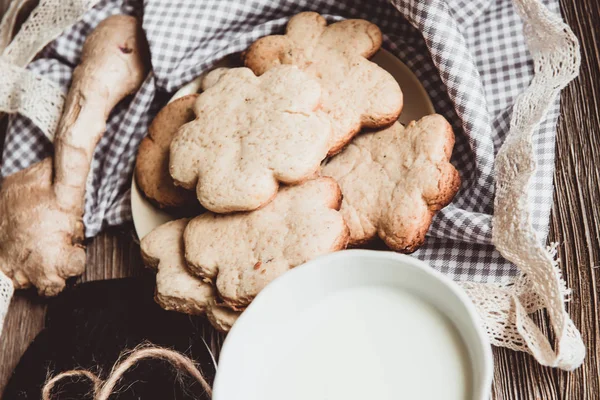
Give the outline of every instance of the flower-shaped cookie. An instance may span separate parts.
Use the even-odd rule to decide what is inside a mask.
[[[197,94],[190,94],[168,104],[158,113],[149,127],[147,136],[141,141],[138,151],[135,169],[136,183],[150,201],[162,208],[166,208],[172,211],[182,208],[196,211],[200,208],[194,192],[175,186],[169,171],[169,157],[170,145],[174,135],[181,126],[194,119],[193,106],[197,98]]]
[[[217,292],[213,286],[192,275],[188,270],[184,259],[183,236],[184,229],[188,223],[189,219],[180,219],[163,224],[144,237],[141,242],[142,255],[145,265],[158,270],[156,277],[156,287],[155,300],[162,308],[193,315],[206,313],[208,318],[215,328],[221,331],[228,331],[238,317],[240,313],[218,304]]]
[[[430,115],[411,123],[405,129],[399,122],[386,129],[359,136],[342,152],[330,160],[323,169],[321,174],[335,178],[340,184],[344,198],[340,210],[350,230],[350,245],[362,244],[379,235],[389,247],[397,251],[411,253],[423,244],[434,214],[449,203],[459,189],[460,179],[458,172],[449,162],[454,144],[454,134],[448,122],[441,115]]]
[[[186,188],[196,188],[198,200],[206,209],[220,213],[254,210],[268,203],[276,195],[279,183],[298,184],[313,176],[326,156],[331,135],[331,128],[328,119],[319,109],[321,98],[321,89],[318,82],[294,66],[279,66],[257,78],[249,68],[237,68],[224,71],[214,71],[220,75],[217,81],[199,96],[194,106],[196,119],[180,128],[171,144],[170,153],[170,173],[177,183]]]
[[[282,188],[274,200],[262,209],[251,212],[221,215],[208,212],[195,218],[188,225],[184,234],[185,256],[191,271],[206,280],[214,282],[220,297],[227,306],[238,310],[246,307],[264,286],[290,269],[317,256],[345,248],[348,237],[348,230],[338,209],[341,203],[341,194],[338,184],[331,178],[323,177],[295,186]]]
[[[335,154],[357,134],[362,127],[377,128],[386,126],[396,121],[403,107],[403,96],[398,84],[390,74],[368,59],[380,49],[382,41],[381,32],[377,26],[367,21],[358,19],[341,21],[327,26],[325,19],[315,12],[304,12],[290,18],[285,35],[276,35],[264,37],[252,44],[244,54],[245,65],[260,75],[280,64],[291,64],[296,65],[318,80],[323,89],[323,109],[328,115],[332,123],[333,133],[329,154]]]

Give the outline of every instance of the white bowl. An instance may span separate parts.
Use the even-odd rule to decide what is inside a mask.
[[[278,398],[285,400],[293,398],[305,387],[311,400],[370,398],[379,400],[395,398],[487,400],[490,396],[493,368],[491,349],[485,333],[480,326],[474,306],[463,291],[454,282],[415,258],[391,252],[363,250],[346,250],[320,257],[294,269],[269,284],[256,298],[238,320],[227,337],[222,349],[213,390],[213,400],[270,400],[275,397],[265,395],[264,386],[280,385]],[[442,336],[442,330],[433,329],[416,314],[414,319],[397,321],[399,314],[380,316],[381,307],[365,313],[356,308],[357,320],[364,325],[371,320],[376,322],[367,327],[357,324],[357,330],[368,328],[367,339],[350,344],[346,354],[350,359],[338,365],[331,358],[343,341],[353,330],[346,329],[340,334],[330,323],[328,329],[320,329],[325,321],[335,321],[336,312],[326,312],[325,317],[316,312],[325,300],[338,293],[359,293],[355,289],[379,290],[408,294],[434,309],[457,335],[462,351],[462,375],[458,375],[467,392],[457,397],[450,396],[456,388],[444,387],[448,382],[437,381],[433,372],[447,361],[454,366],[459,360],[445,360],[443,343],[455,343]],[[422,330],[414,345],[408,346],[389,336],[393,330],[385,328],[387,322],[405,324],[397,332]],[[310,337],[330,337],[336,335],[323,350],[318,350],[307,359],[301,343],[320,344],[319,340],[310,343]],[[390,350],[387,354],[376,356],[368,345]],[[330,369],[318,376],[311,372],[325,366]],[[433,359],[432,365],[419,365]],[[447,367],[442,371],[457,372]],[[420,338],[428,342],[419,344]]]

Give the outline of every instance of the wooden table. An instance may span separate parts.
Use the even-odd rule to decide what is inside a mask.
[[[598,299],[600,295],[600,34],[600,2],[596,0],[561,0],[562,13],[580,40],[583,59],[580,76],[562,92],[562,113],[558,131],[555,182],[556,187],[549,240],[561,242],[559,252],[565,277],[569,286],[573,289],[572,301],[568,305],[568,310],[583,336],[588,352],[584,366],[570,373],[539,366],[530,356],[499,348],[494,349],[495,367],[493,399],[534,399],[547,400],[562,399],[577,400],[600,399],[600,313]],[[87,245],[88,265],[81,281],[115,278],[140,275],[143,269],[138,245],[134,242],[130,226],[100,234]],[[45,303],[32,292],[18,292],[12,302],[0,344],[0,394],[12,370],[30,342],[43,326]],[[3,12],[9,0],[0,0],[0,16]],[[3,141],[0,134],[0,148]]]

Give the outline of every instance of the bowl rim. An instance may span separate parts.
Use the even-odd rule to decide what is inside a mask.
[[[348,258],[366,258],[382,260],[390,260],[398,264],[398,268],[412,268],[418,270],[431,278],[443,284],[448,290],[448,295],[454,295],[464,307],[470,325],[477,339],[476,343],[466,341],[464,335],[459,332],[465,346],[469,349],[474,349],[473,354],[480,354],[479,360],[470,355],[469,362],[472,367],[477,367],[480,375],[478,381],[473,383],[472,399],[487,400],[490,396],[493,377],[493,356],[490,343],[474,305],[464,290],[453,280],[433,268],[423,261],[411,256],[390,251],[386,251],[362,249],[346,249],[317,257],[292,269],[269,283],[256,297],[248,307],[240,316],[227,336],[221,348],[218,367],[213,386],[213,400],[225,400],[217,398],[222,387],[226,385],[222,373],[224,360],[227,367],[232,347],[231,343],[239,337],[244,337],[240,333],[254,313],[260,312],[261,304],[267,301],[270,293],[276,290],[277,286],[286,285],[295,280],[295,276],[299,274],[313,274],[320,268],[323,263],[335,262]],[[431,304],[441,313],[447,315],[435,305]],[[452,322],[457,330],[456,322]]]

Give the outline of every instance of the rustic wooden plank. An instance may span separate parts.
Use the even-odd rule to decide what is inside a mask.
[[[600,37],[600,4],[594,0],[581,1],[562,0],[561,5],[564,16],[580,40],[583,60],[580,77],[562,92],[562,109],[557,138],[557,149],[555,181],[555,196],[551,224],[550,241],[560,241],[559,255],[567,283],[573,290],[572,301],[567,305],[572,318],[580,330],[588,350],[584,366],[571,373],[541,367],[530,357],[503,349],[495,349],[496,371],[494,381],[494,399],[563,399],[567,400],[600,399],[600,331],[598,303],[600,279],[600,168],[598,164],[600,160]]]
[[[583,367],[571,373],[541,367],[530,356],[503,349],[493,349],[496,364],[492,399],[499,400],[522,399],[565,400],[600,399],[600,313],[598,302],[600,295],[600,165],[600,90],[600,3],[596,0],[560,0],[563,14],[581,41],[583,61],[580,77],[562,93],[562,114],[559,124],[555,180],[556,188],[551,224],[550,241],[560,241],[559,253],[567,282],[573,290],[572,301],[567,305],[572,317],[581,331],[589,353]],[[43,325],[44,302],[32,292],[20,292],[14,299],[7,317],[5,331],[0,342],[0,394],[20,356]],[[143,273],[138,248],[127,228],[101,234],[88,245],[88,267],[81,281],[139,275]],[[220,337],[212,336],[212,347],[220,346]],[[0,16],[5,7],[9,0],[0,0]],[[547,326],[541,323],[542,329],[547,330]]]
[[[600,103],[600,54],[599,50],[600,34],[598,27],[600,23],[600,3],[592,2],[587,4],[565,4],[563,12],[580,39],[582,54],[581,74],[576,85],[571,85],[563,94],[564,104],[571,104],[575,107],[564,107],[563,122],[560,127],[557,144],[559,149],[557,160],[555,216],[553,223],[554,231],[561,232],[564,245],[560,249],[568,285],[573,288],[572,300],[568,308],[572,318],[580,329],[588,351],[585,366],[570,374],[560,374],[558,383],[566,398],[577,399],[600,399],[600,330],[598,302],[600,279],[598,267],[600,263],[600,169]]]
[[[0,340],[0,393],[2,393],[9,378],[20,357],[27,348],[29,344],[35,337],[43,327],[44,317],[46,308],[44,300],[38,298],[34,291],[30,291],[17,293],[12,300],[8,313],[5,320],[5,327]]]
[[[134,239],[133,227],[130,224],[119,229],[112,229],[100,235],[91,242],[87,249],[87,254],[88,258],[87,263],[86,270],[81,279],[82,282],[97,280],[122,278],[123,277],[139,276],[143,273],[144,269],[140,254],[139,245]]]

